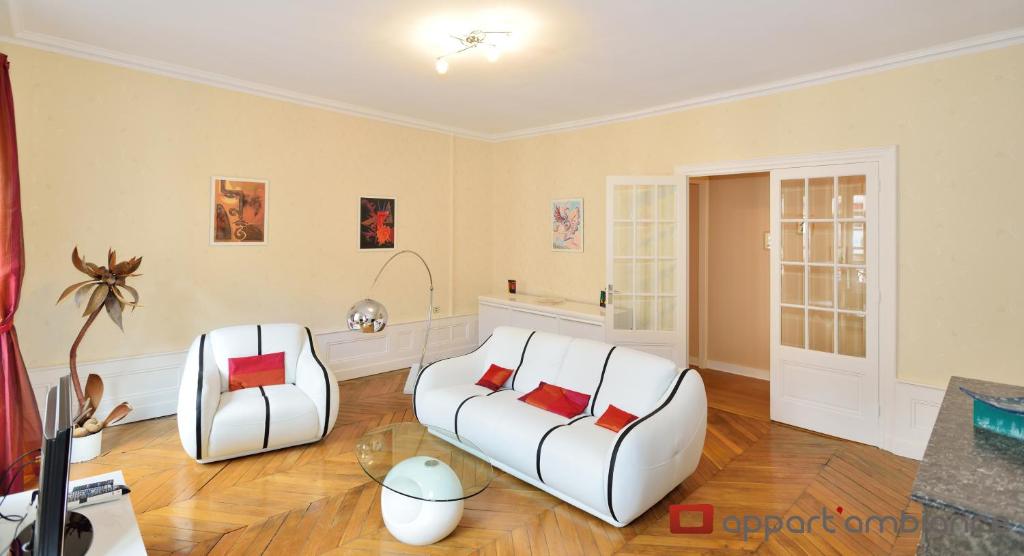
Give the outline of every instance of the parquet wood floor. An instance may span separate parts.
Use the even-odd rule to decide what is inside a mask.
[[[704,370],[710,403],[707,438],[698,470],[666,498],[627,527],[615,528],[502,472],[485,492],[468,500],[462,523],[451,536],[431,547],[410,547],[394,540],[383,525],[379,505],[379,487],[362,473],[352,451],[356,439],[369,429],[392,422],[414,420],[409,397],[401,393],[407,371],[402,370],[341,383],[340,415],[334,431],[321,443],[201,466],[188,458],[181,449],[173,416],[111,428],[105,435],[103,456],[72,468],[73,478],[122,469],[133,491],[132,500],[149,554],[353,554],[428,554],[535,555],[763,553],[768,554],[913,554],[918,536],[892,532],[816,534],[778,533],[766,537],[761,531],[744,537],[718,527],[723,515],[810,516],[842,505],[845,516],[920,514],[920,507],[909,503],[908,495],[918,463],[873,448],[769,422],[767,382]],[[715,504],[716,530],[709,535],[682,535],[669,532],[668,506],[679,502]]]

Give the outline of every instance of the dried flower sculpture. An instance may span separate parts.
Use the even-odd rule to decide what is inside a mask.
[[[72,381],[79,404],[85,409],[85,400],[77,368],[77,350],[85,334],[101,311],[105,310],[114,323],[123,331],[122,314],[126,306],[133,309],[138,306],[139,296],[138,291],[125,283],[126,278],[140,276],[134,272],[141,266],[142,257],[135,257],[117,263],[115,250],[108,250],[108,265],[104,267],[82,260],[76,246],[72,253],[72,262],[76,269],[88,276],[89,280],[76,283],[66,288],[57,300],[58,303],[73,293],[76,305],[80,306],[85,303],[84,315],[87,319],[71,347],[69,357]],[[131,301],[126,297],[125,292],[131,296]],[[90,409],[95,412],[95,406]]]

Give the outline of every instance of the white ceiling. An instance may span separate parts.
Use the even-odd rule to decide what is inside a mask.
[[[539,129],[552,129],[569,122],[597,120],[796,78],[978,36],[1004,32],[998,40],[1017,42],[1024,34],[1024,0],[514,0],[498,3],[476,0],[359,0],[6,0],[9,10],[0,12],[0,32],[28,44],[81,53],[134,66],[352,112],[490,138],[508,137]],[[452,58],[448,75],[436,75],[433,66],[438,37],[446,31],[466,33],[477,27],[504,27],[514,32],[520,47],[492,65],[479,53]]]

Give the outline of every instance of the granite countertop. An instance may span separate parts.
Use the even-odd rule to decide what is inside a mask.
[[[1009,397],[1024,396],[1024,387],[1015,386],[959,377],[951,377],[911,493],[911,498],[923,504],[973,516],[983,517],[1016,531],[1024,533],[1024,442],[973,427],[973,400],[960,390],[961,386],[980,393]]]

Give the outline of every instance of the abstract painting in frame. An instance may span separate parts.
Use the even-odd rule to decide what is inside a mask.
[[[265,180],[214,176],[211,181],[211,245],[262,245],[267,243],[268,233],[268,220],[269,182]]]
[[[396,240],[396,211],[397,199],[392,197],[360,197],[359,220],[359,250],[387,250],[395,248]]]
[[[583,252],[584,246],[584,210],[582,198],[555,200],[551,202],[552,250],[563,252]]]

